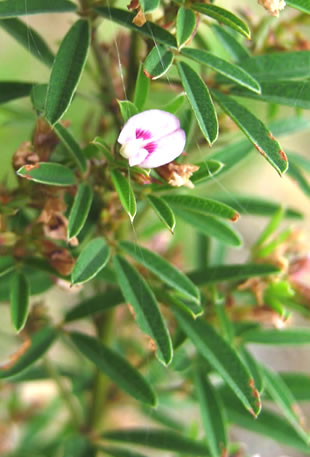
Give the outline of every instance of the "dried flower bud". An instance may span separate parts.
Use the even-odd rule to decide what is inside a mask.
[[[43,225],[43,230],[46,237],[51,238],[57,240],[62,240],[67,241],[67,235],[68,219],[64,216],[63,212],[66,210],[66,206],[62,198],[52,198],[48,199],[44,207],[38,220],[39,223],[40,221]],[[72,246],[76,246],[78,242],[77,238],[73,238],[69,241]]]
[[[38,118],[33,135],[33,144],[34,150],[39,157],[41,161],[47,161],[51,153],[59,142],[59,139],[50,126],[43,118]]]
[[[47,259],[50,264],[56,271],[62,275],[67,276],[72,272],[75,262],[75,260],[67,249],[60,247],[49,241],[45,240],[43,243],[42,248],[43,254]]]
[[[180,127],[180,122],[173,114],[159,110],[148,110],[133,116],[126,122],[118,138],[118,142],[122,145],[120,152],[122,156],[128,159],[130,166],[138,166],[144,168],[156,168],[171,162],[183,152],[186,140],[185,133]]]
[[[190,179],[194,172],[200,168],[198,166],[190,164],[179,164],[172,162],[161,167],[156,170],[160,176],[168,182],[171,186],[178,187],[185,186],[191,188],[195,187],[194,186]]]
[[[27,141],[22,143],[19,148],[15,153],[13,157],[13,166],[16,170],[23,166],[28,164],[33,165],[35,165],[40,159],[37,153],[34,152],[32,144],[30,141]]]
[[[283,10],[286,5],[285,1],[283,0],[258,0],[258,3],[264,7],[270,14],[274,16],[278,16],[280,11]]]

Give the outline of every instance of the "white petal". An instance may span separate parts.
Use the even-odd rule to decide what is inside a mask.
[[[155,168],[166,164],[172,161],[180,155],[181,155],[184,149],[186,138],[185,132],[181,129],[179,129],[166,136],[159,139],[156,143],[157,146],[154,152],[150,153],[142,163],[140,163],[140,167],[147,168]]]
[[[137,153],[136,155],[131,155],[133,156],[129,157],[129,164],[131,167],[134,166],[139,165],[144,161],[148,154],[148,151],[145,149],[140,149]]]
[[[121,145],[136,138],[136,130],[141,131],[148,132],[150,139],[156,139],[166,135],[180,128],[180,123],[177,117],[170,113],[160,110],[147,110],[131,117],[126,123],[120,133],[118,141]]]

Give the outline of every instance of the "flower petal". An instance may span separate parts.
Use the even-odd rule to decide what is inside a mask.
[[[139,165],[145,160],[148,155],[149,154],[147,150],[142,148],[137,153],[137,154],[130,157],[129,158],[129,164],[131,167],[134,166]]]
[[[155,168],[166,164],[172,161],[180,155],[181,155],[184,149],[186,138],[185,132],[181,129],[179,129],[165,136],[156,141],[156,147],[153,152],[150,152],[143,162],[140,163],[140,167],[147,168]]]
[[[155,109],[145,111],[131,117],[125,124],[118,138],[118,143],[123,144],[138,138],[146,137],[146,139],[156,139],[167,135],[180,128],[180,123],[176,116],[165,111]]]

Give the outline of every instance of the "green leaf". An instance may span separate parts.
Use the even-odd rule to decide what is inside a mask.
[[[0,256],[0,277],[1,277],[11,272],[16,267],[14,258],[11,256]]]
[[[50,77],[47,93],[45,109],[45,116],[48,121],[52,125],[59,121],[69,107],[82,74],[87,57],[90,41],[90,26],[88,20],[80,19],[74,23],[62,41],[57,54],[55,60]]]
[[[200,294],[198,288],[189,280],[185,274],[184,274],[174,266],[168,262],[161,256],[143,247],[127,241],[122,241],[118,244],[125,252],[140,263],[158,277],[166,284],[179,292],[183,295],[199,304],[200,302]]]
[[[219,199],[229,205],[235,208],[242,214],[246,215],[248,214],[260,216],[272,216],[282,207],[281,204],[268,199],[269,200],[259,197],[240,194],[233,194],[229,196],[225,195],[218,196]],[[299,211],[292,208],[286,208],[285,210],[284,217],[290,219],[302,219],[303,215]]]
[[[44,184],[58,186],[71,186],[75,184],[75,175],[71,169],[60,164],[49,162],[40,162],[35,165],[26,165],[20,168],[17,172],[18,175],[32,181]]]
[[[35,57],[39,59],[42,63],[50,67],[53,65],[54,60],[54,56],[52,52],[46,43],[40,35],[32,28],[27,24],[18,19],[13,18],[9,19],[0,20],[0,26],[23,46]]]
[[[255,243],[254,247],[256,248],[256,247],[260,246],[277,230],[281,223],[284,217],[285,213],[284,207],[280,207],[274,214],[269,222]]]
[[[127,428],[122,430],[116,430],[106,431],[101,435],[104,439],[139,445],[156,449],[164,450],[165,452],[169,451],[196,456],[208,456],[209,454],[207,447],[202,443],[193,440],[175,432],[170,430],[149,428]]]
[[[97,368],[110,377],[117,386],[136,399],[144,403],[155,406],[156,402],[155,394],[149,384],[133,366],[128,363],[126,359],[113,350],[107,347],[102,343],[94,338],[78,332],[71,332],[70,337],[79,350],[84,356],[95,364]]]
[[[310,51],[296,51],[292,52],[287,52],[271,53],[264,55],[251,56],[243,60],[239,63],[244,69],[260,81],[268,81],[273,82],[276,80],[282,80],[294,78],[306,78],[309,76],[310,56]]]
[[[260,394],[264,391],[265,384],[264,383],[264,379],[263,375],[262,370],[258,362],[247,349],[243,347],[239,347],[239,352],[241,357],[251,373],[254,380],[254,384]]]
[[[195,374],[195,385],[205,434],[212,457],[221,457],[227,454],[228,440],[227,436],[225,411],[220,398],[216,390],[206,376],[201,370],[197,370]]]
[[[232,208],[227,205],[215,200],[205,198],[197,197],[193,195],[184,195],[167,195],[161,196],[165,201],[172,206],[205,214],[210,214],[219,217],[229,219],[235,221],[239,218],[239,214]]]
[[[301,425],[303,419],[300,412],[297,407],[295,398],[281,377],[277,373],[272,370],[263,367],[264,379],[265,385],[267,391],[282,411],[284,415],[288,421],[293,427],[304,442],[309,444],[310,436],[304,429]]]
[[[281,330],[273,329],[254,329],[246,331],[242,335],[243,341],[247,343],[255,343],[259,344],[292,346],[310,344],[310,329],[306,328],[286,328]]]
[[[26,277],[23,273],[16,272],[13,277],[10,284],[10,303],[11,319],[13,324],[15,328],[18,332],[22,330],[26,322],[28,313],[29,300],[30,292],[30,288],[29,283]]]
[[[182,107],[186,99],[186,97],[185,93],[180,93],[169,102],[165,105],[163,106],[163,110],[171,113],[174,114]]]
[[[123,207],[127,213],[132,223],[136,213],[136,201],[133,189],[132,189],[129,178],[127,179],[123,176],[121,172],[115,169],[111,171],[111,176],[116,192],[117,192]]]
[[[271,264],[261,264],[249,263],[247,264],[223,265],[208,267],[203,269],[190,272],[188,275],[193,282],[198,285],[210,284],[225,281],[237,281],[247,279],[253,277],[267,276],[272,274],[276,274],[281,271],[279,267]]]
[[[180,307],[191,315],[191,317],[195,318],[203,314],[204,310],[200,303],[195,300],[187,298],[181,297],[176,293],[178,292],[172,293],[174,292],[167,293],[161,289],[155,289],[155,293],[159,301],[167,305],[172,306],[176,305]]]
[[[194,3],[191,5],[193,9],[214,19],[221,23],[222,23],[235,30],[246,37],[250,39],[251,35],[250,31],[246,23],[232,13],[225,9],[219,7],[212,4]]]
[[[72,272],[71,279],[72,284],[80,284],[88,281],[95,277],[106,265],[109,259],[110,255],[110,249],[108,245],[103,237],[98,237],[91,240],[81,252],[75,264]]]
[[[81,171],[83,173],[85,173],[87,168],[86,158],[80,146],[77,142],[72,135],[69,130],[64,127],[59,123],[54,124],[54,130],[61,142]]]
[[[275,82],[261,82],[261,94],[257,95],[247,89],[235,88],[232,89],[232,94],[237,96],[257,99],[257,100],[275,104],[291,106],[297,108],[310,109],[310,82],[306,81],[279,81]]]
[[[227,78],[233,81],[237,84],[245,87],[253,92],[260,93],[261,91],[259,83],[246,71],[242,68],[238,66],[216,56],[206,51],[198,49],[190,48],[184,48],[181,50],[182,55],[209,67],[218,73],[223,75]]]
[[[310,173],[310,160],[307,158],[298,154],[296,154],[292,152],[290,152],[289,155],[290,162],[292,161],[298,166],[305,172]]]
[[[290,158],[288,173],[289,177],[295,182],[303,193],[308,197],[310,197],[310,185],[308,181],[303,174],[301,170],[294,160],[294,158]]]
[[[299,10],[307,14],[310,14],[310,5],[309,0],[287,0],[286,3],[286,5]]]
[[[32,104],[37,113],[40,114],[44,111],[46,95],[47,91],[47,84],[34,84],[32,88],[31,93],[30,95]]]
[[[177,45],[175,37],[165,29],[149,21],[141,27],[137,26],[133,22],[136,13],[130,13],[124,10],[116,8],[104,7],[97,7],[93,10],[107,19],[117,23],[132,30],[134,30],[146,36],[157,43],[160,43],[176,49]]]
[[[278,172],[281,176],[287,169],[288,165],[287,159],[278,142],[274,138],[271,133],[263,123],[246,108],[238,103],[230,97],[213,89],[212,93],[221,107],[226,113],[239,127],[245,134],[253,144],[258,151],[263,155]]]
[[[68,226],[68,240],[78,235],[82,229],[87,219],[92,202],[93,198],[93,193],[91,188],[88,183],[82,183],[79,187],[72,206],[69,217]]]
[[[162,76],[168,71],[172,64],[174,56],[170,50],[166,46],[162,45],[158,45],[156,44],[146,58],[143,65],[143,70],[146,76],[152,80],[158,79]]]
[[[253,416],[257,416],[261,407],[258,393],[248,370],[241,360],[237,353],[227,341],[218,334],[210,324],[200,318],[194,320],[188,313],[174,306],[173,311],[181,328],[191,340],[199,352],[220,375]]]
[[[279,374],[283,380],[290,390],[297,401],[310,401],[310,378],[308,373],[294,372],[289,372],[280,372]]]
[[[160,3],[160,0],[140,0],[140,2],[141,8],[144,13],[147,13],[152,11],[158,8]]]
[[[8,378],[17,374],[21,372],[27,368],[33,363],[37,360],[41,358],[43,355],[49,348],[55,339],[57,332],[55,328],[49,327],[45,327],[40,330],[32,335],[31,340],[30,346],[19,356],[16,362],[11,366],[7,368],[2,367],[0,370],[0,379]]]
[[[186,44],[191,37],[194,31],[196,24],[196,16],[194,12],[190,9],[181,6],[178,11],[177,15],[176,24],[176,37],[179,49]]]
[[[190,66],[183,62],[178,62],[177,66],[183,86],[200,128],[203,134],[211,146],[216,141],[218,134],[218,122],[214,106],[207,87],[200,77]]]
[[[118,102],[122,118],[125,124],[128,120],[128,119],[137,114],[138,114],[139,111],[135,104],[127,100],[117,100]]]
[[[125,299],[132,307],[134,311],[136,321],[141,330],[147,334],[152,339],[155,344],[157,349],[156,353],[159,360],[163,363],[167,365],[171,362],[173,352],[170,336],[161,314],[154,295],[152,291],[140,273],[122,257],[118,255],[113,258],[114,266],[118,278],[119,284]]]
[[[28,15],[44,13],[69,12],[74,12],[77,8],[75,4],[70,1],[66,0],[44,0],[44,4],[41,0],[26,0],[26,4],[24,0],[5,0],[0,2],[0,18],[6,18],[19,16],[24,15],[28,16]]]
[[[169,206],[162,198],[152,195],[148,195],[147,198],[148,201],[153,208],[156,213],[165,226],[173,233],[174,231],[175,226],[176,222],[175,219],[174,214]]]
[[[175,207],[175,214],[187,223],[193,226],[197,231],[205,234],[211,237],[215,238],[225,244],[236,246],[240,246],[242,243],[242,241],[239,234],[230,227],[227,223],[212,216],[207,215],[189,210],[185,210]]]
[[[122,448],[106,446],[98,445],[97,448],[98,449],[105,454],[107,454],[113,457],[147,457],[137,452],[126,448]]]
[[[24,97],[29,95],[31,92],[33,85],[32,83],[23,82],[1,81],[0,82],[0,103],[5,103],[9,101]]]
[[[150,84],[150,80],[146,76],[143,71],[143,64],[140,64],[137,78],[136,83],[134,98],[134,105],[139,109],[137,110],[142,111],[148,96]]]
[[[250,56],[249,51],[243,45],[239,43],[236,38],[223,27],[216,24],[212,24],[212,28],[216,36],[226,50],[233,59],[241,63]]]
[[[194,165],[199,166],[199,170],[196,171],[191,178],[192,183],[196,185],[199,184],[203,183],[211,179],[215,176],[223,169],[224,165],[223,163],[216,160],[205,160],[205,161],[197,163]]]
[[[105,292],[95,296],[87,299],[83,301],[77,305],[72,309],[66,313],[65,318],[65,322],[69,322],[77,320],[82,319],[91,315],[98,313],[104,312],[124,302],[123,296],[118,289],[107,289]]]

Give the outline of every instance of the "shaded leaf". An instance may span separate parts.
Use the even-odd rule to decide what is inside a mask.
[[[34,84],[32,88],[31,93],[30,95],[32,104],[37,113],[37,114],[41,114],[44,110],[47,90],[47,84]]]
[[[118,102],[120,110],[124,123],[128,121],[129,118],[133,116],[139,112],[137,107],[131,102],[127,100],[118,100]]]
[[[308,181],[303,174],[301,170],[295,161],[294,158],[290,158],[290,163],[289,167],[288,172],[289,177],[295,182],[300,189],[306,196],[310,197],[310,185]]]
[[[185,99],[186,101],[186,97],[185,93],[180,93],[169,102],[165,105],[163,106],[163,110],[171,113],[174,114],[183,106]]]
[[[213,89],[212,93],[221,107],[226,113],[239,127],[245,134],[253,144],[258,151],[263,155],[278,172],[281,175],[288,169],[288,164],[286,156],[278,142],[274,138],[271,133],[263,123],[257,118],[246,108],[238,103],[230,97]]]
[[[11,319],[13,324],[15,328],[18,332],[22,330],[25,324],[27,319],[29,302],[30,290],[29,282],[24,274],[19,272],[16,272],[13,277],[10,284],[10,303]]]
[[[110,255],[110,249],[108,245],[103,237],[99,237],[91,240],[81,252],[75,264],[72,272],[71,279],[72,284],[80,284],[90,280],[96,276],[106,265],[109,259]]]
[[[263,392],[265,385],[262,370],[258,362],[246,348],[240,346],[239,351],[239,352],[244,362],[248,368],[254,380],[254,382],[255,386],[260,394]]]
[[[196,24],[196,16],[194,12],[190,9],[183,6],[181,6],[178,11],[177,15],[176,24],[176,37],[179,49],[183,45],[185,45],[192,35],[194,31]]]
[[[144,106],[148,96],[150,84],[150,80],[146,76],[143,71],[143,64],[140,64],[137,78],[136,83],[134,98],[134,104],[138,109],[140,111],[142,110]]]
[[[74,23],[62,41],[55,59],[48,86],[45,109],[45,116],[49,123],[53,125],[60,120],[70,105],[83,71],[87,56],[90,42],[90,26],[88,20],[80,19]]]
[[[160,1],[161,0],[140,0],[140,2],[141,8],[144,13],[150,12],[154,10],[159,7]]]
[[[218,134],[218,122],[214,106],[207,87],[200,77],[190,66],[183,62],[178,62],[177,66],[183,86],[193,110],[200,128],[203,134],[211,146],[216,141]]]
[[[174,214],[169,206],[162,198],[153,195],[149,195],[148,194],[147,199],[160,219],[167,228],[173,233],[175,226],[176,222],[175,219]]]
[[[216,160],[205,160],[205,161],[197,163],[194,165],[199,166],[199,170],[195,171],[192,177],[191,178],[192,183],[197,185],[206,182],[206,181],[211,179],[215,176],[223,169],[224,165],[223,163]]]
[[[29,95],[31,92],[33,85],[32,83],[24,82],[2,81],[0,81],[0,103],[5,103],[9,101],[24,97]]]
[[[0,277],[1,277],[11,272],[16,267],[14,258],[11,256],[0,256]]]
[[[83,355],[94,363],[96,367],[112,379],[113,382],[120,388],[138,400],[153,406],[156,404],[156,399],[155,394],[149,384],[135,368],[127,362],[127,360],[115,351],[107,347],[102,343],[94,338],[78,332],[71,332],[70,337],[79,350]]]
[[[75,176],[72,170],[69,168],[60,164],[49,162],[40,162],[35,165],[26,165],[20,168],[17,172],[18,175],[32,181],[44,184],[58,186],[71,186],[75,184]]]
[[[200,294],[198,289],[187,277],[187,276],[174,266],[168,262],[161,256],[137,244],[126,241],[121,241],[119,245],[124,251],[140,263],[158,277],[166,284],[197,303],[200,303]]]
[[[310,14],[310,5],[308,0],[287,0],[286,3],[286,5],[299,10],[307,14]]]
[[[123,207],[129,216],[132,223],[136,213],[136,201],[134,193],[129,180],[124,177],[121,172],[115,169],[111,171],[111,176],[115,189],[117,192]]]
[[[122,448],[106,446],[98,445],[97,448],[104,453],[109,455],[113,457],[144,457],[146,456],[134,451],[126,448]]]
[[[83,173],[85,173],[87,168],[86,158],[79,144],[72,135],[69,130],[64,127],[59,123],[54,124],[54,130],[61,142],[81,171]]]
[[[310,378],[309,373],[293,372],[280,372],[279,374],[283,380],[290,390],[297,401],[310,401]]]
[[[28,15],[44,13],[69,12],[74,12],[77,8],[75,4],[68,0],[44,0],[44,4],[41,0],[26,0],[26,4],[24,0],[6,0],[0,2],[0,18],[21,16],[22,15]]]
[[[168,71],[172,64],[173,60],[173,55],[171,51],[167,47],[163,45],[158,45],[156,44],[147,56],[144,62],[143,67],[144,72],[147,77],[153,80],[160,78],[162,76]]]
[[[131,305],[134,311],[136,321],[141,330],[147,334],[156,345],[156,351],[158,359],[165,364],[169,364],[172,358],[172,345],[169,333],[162,317],[154,295],[152,291],[140,273],[122,257],[118,255],[113,258],[114,266],[122,292],[127,303]]]
[[[88,183],[82,183],[78,188],[77,194],[75,196],[73,204],[70,213],[68,223],[68,234],[67,232],[68,240],[78,235],[82,229],[87,219],[90,208],[92,203],[93,197],[93,193],[91,188]]]
[[[212,24],[212,28],[216,36],[223,46],[227,51],[231,57],[242,64],[243,61],[250,56],[249,52],[246,47],[245,47],[230,33],[222,26],[216,24]]]

